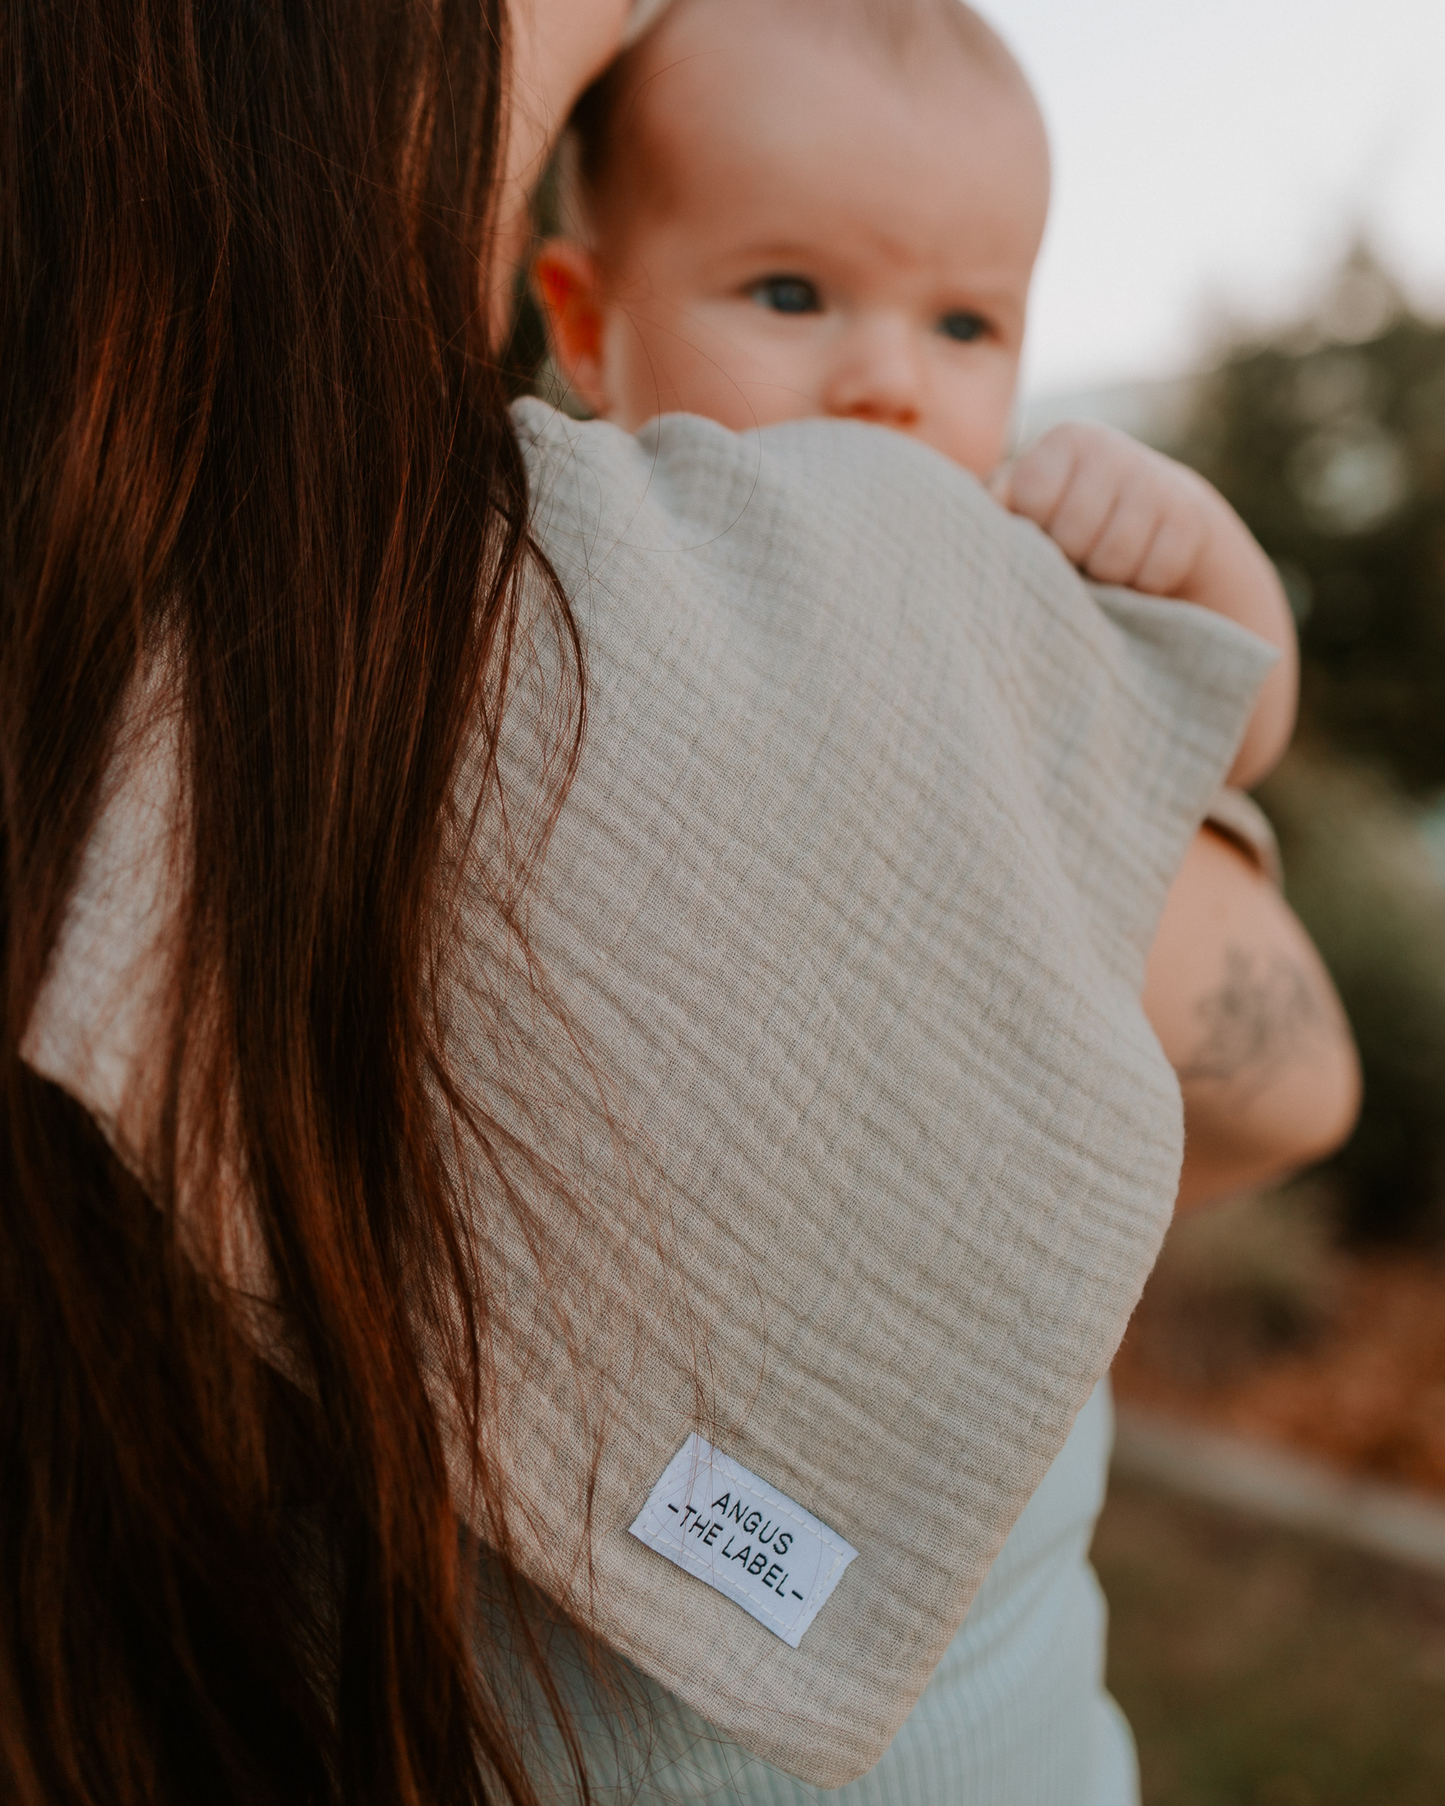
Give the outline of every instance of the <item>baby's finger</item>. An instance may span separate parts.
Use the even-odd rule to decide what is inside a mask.
[[[987,477],[985,485],[990,495],[1004,508],[1012,508],[1012,478],[1014,465],[1012,460],[1005,460]]]
[[[1180,507],[1166,511],[1159,521],[1149,545],[1139,562],[1131,587],[1151,594],[1167,596],[1180,594],[1200,556],[1206,531],[1203,510]]]
[[[1162,498],[1154,484],[1137,483],[1123,485],[1112,512],[1092,545],[1083,566],[1088,574],[1100,582],[1138,587],[1138,577],[1145,560],[1156,540],[1165,511]]]
[[[1120,498],[1119,473],[1108,460],[1091,460],[1077,465],[1068,484],[1045,525],[1050,536],[1077,566],[1086,567],[1093,549],[1112,518]]]
[[[1073,475],[1077,460],[1077,448],[1070,427],[1060,427],[1052,430],[1015,460],[1009,468],[1008,506],[1046,529]]]

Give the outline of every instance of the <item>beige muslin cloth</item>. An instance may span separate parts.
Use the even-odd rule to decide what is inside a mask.
[[[484,849],[462,861],[441,1004],[452,1068],[517,1146],[542,1147],[580,1203],[538,1187],[516,1210],[501,1205],[487,1163],[459,1142],[481,1276],[508,1316],[491,1354],[521,1559],[543,1586],[591,1619],[614,1646],[747,1749],[816,1784],[838,1785],[876,1763],[948,1645],[992,1560],[1113,1354],[1168,1220],[1182,1148],[1178,1089],[1137,1003],[1144,961],[1167,886],[1230,761],[1272,652],[1218,616],[1085,584],[1050,543],[940,456],[881,429],[814,421],[738,436],[694,417],[669,416],[637,437],[519,404],[540,541],[574,602],[589,669],[587,741],[527,904],[535,973],[524,973],[498,926]],[[125,1077],[143,1054],[145,973],[165,951],[169,740],[138,741],[102,818],[26,1049],[33,1064],[72,1089],[123,1143]],[[860,1551],[797,1650],[627,1532],[659,1474],[694,1427]],[[555,667],[539,634],[502,735],[509,832],[526,839]]]

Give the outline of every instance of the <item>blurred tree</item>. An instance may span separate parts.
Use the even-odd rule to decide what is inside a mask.
[[[1381,771],[1297,748],[1259,793],[1280,837],[1290,902],[1309,930],[1336,982],[1359,1047],[1365,1079],[1364,1107],[1354,1136],[1333,1164],[1342,1186],[1345,1230],[1355,1240],[1438,1239],[1445,1230],[1445,889],[1418,827],[1418,812]]]
[[[1302,717],[1341,750],[1385,761],[1402,784],[1415,791],[1445,786],[1445,327],[1413,315],[1396,285],[1366,248],[1352,251],[1312,318],[1269,343],[1238,348],[1203,385],[1180,454],[1213,481],[1238,509],[1281,569],[1299,620],[1304,663]]]
[[[1352,250],[1309,319],[1266,342],[1238,346],[1198,388],[1195,407],[1175,451],[1222,489],[1278,564],[1300,625],[1302,660],[1301,741],[1307,752],[1293,754],[1260,794],[1281,835],[1291,901],[1314,937],[1340,989],[1361,1049],[1367,1091],[1360,1126],[1336,1165],[1344,1187],[1347,1228],[1358,1237],[1445,1236],[1445,887],[1427,855],[1415,798],[1445,786],[1445,326],[1418,317],[1368,248]]]

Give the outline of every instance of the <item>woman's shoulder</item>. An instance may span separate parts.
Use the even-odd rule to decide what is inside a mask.
[[[819,611],[832,628],[854,628],[870,657],[880,619],[894,620],[934,640],[967,640],[973,660],[995,652],[1019,676],[1029,667],[1045,682],[1075,678],[1079,661],[1117,663],[1146,648],[1153,665],[1186,669],[1204,714],[1223,704],[1232,717],[1239,692],[1252,692],[1272,656],[1233,623],[1193,607],[1106,590],[1085,582],[1045,533],[997,504],[977,479],[932,449],[889,429],[856,422],[809,418],[738,434],[696,415],[663,414],[634,435],[603,421],[578,421],[533,398],[517,403],[514,417],[528,467],[537,537],[573,596],[612,589],[625,567],[629,594],[650,594],[643,573],[666,574],[667,589],[679,603],[701,595],[714,608],[747,610],[749,599],[765,598],[761,629],[787,633],[805,611]]]
[[[537,398],[526,397],[514,404],[512,416],[534,475],[555,474],[571,463],[635,491],[640,481],[660,505],[716,512],[729,501],[750,498],[761,488],[785,498],[821,498],[833,490],[897,478],[903,489],[969,494],[982,509],[986,494],[975,478],[939,454],[904,435],[861,422],[819,418],[801,419],[738,433],[698,414],[660,414],[633,434],[606,421],[578,419]],[[726,487],[726,499],[714,490],[720,478]]]
[[[740,722],[777,721],[776,754],[791,743],[819,782],[808,722],[834,723],[868,697],[867,730],[889,746],[930,746],[930,771],[958,761],[995,772],[1010,813],[1036,807],[1060,827],[1077,880],[1100,895],[1108,939],[1118,934],[1127,966],[1142,958],[1164,889],[1232,751],[1273,653],[1229,621],[1196,608],[1088,585],[1043,532],[1001,508],[973,477],[905,435],[857,423],[810,419],[738,434],[694,415],[662,415],[635,435],[528,401],[515,414],[531,477],[534,530],[573,604],[599,700],[667,712],[695,726],[730,697]]]
[[[697,415],[662,415],[633,435],[604,422],[579,422],[532,400],[514,410],[535,493],[537,527],[549,554],[571,563],[570,553],[585,551],[589,566],[616,548],[655,554],[688,554],[673,575],[771,571],[806,590],[827,586],[837,607],[887,573],[932,573],[931,589],[957,582],[957,559],[968,548],[999,547],[1010,560],[1029,566],[1048,545],[1038,533],[998,509],[974,478],[934,452],[896,433],[854,422],[809,419],[737,434]],[[839,569],[854,573],[840,588]]]

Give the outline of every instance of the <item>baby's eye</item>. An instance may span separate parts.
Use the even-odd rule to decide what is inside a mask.
[[[945,336],[962,343],[972,342],[987,336],[990,331],[990,324],[982,315],[968,310],[961,310],[945,314],[940,320],[938,329]]]
[[[749,297],[758,305],[783,314],[798,315],[822,312],[822,302],[817,286],[806,278],[784,274],[766,277],[751,285],[747,291]]]

